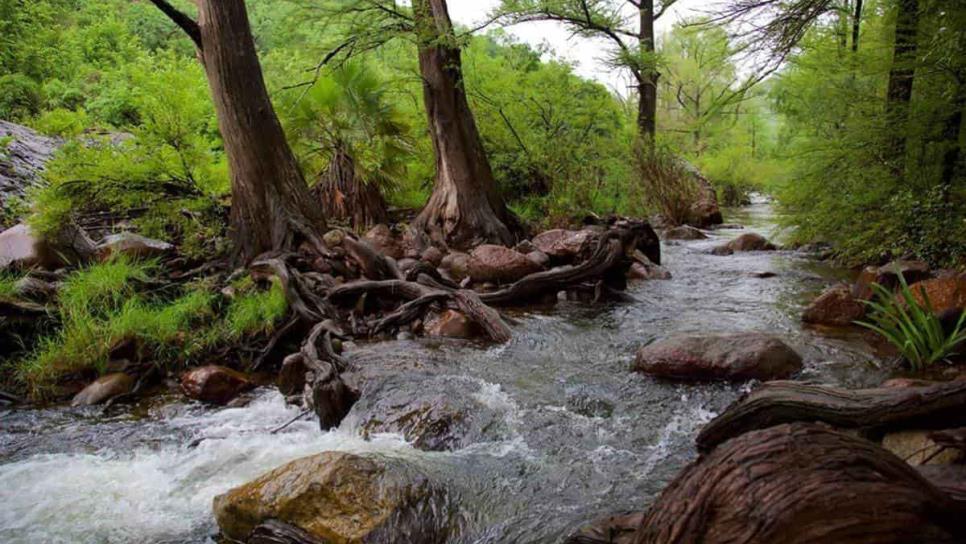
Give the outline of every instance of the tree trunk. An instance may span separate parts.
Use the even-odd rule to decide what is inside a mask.
[[[657,90],[659,74],[654,66],[655,41],[653,0],[642,0],[639,7],[640,23],[639,45],[643,63],[641,68],[636,75],[639,89],[639,101],[638,124],[639,136],[645,141],[653,141],[656,132]]]
[[[445,0],[414,0],[413,5],[419,53],[419,62],[430,134],[436,155],[436,176],[434,190],[430,200],[415,221],[415,227],[443,240],[452,247],[462,249],[483,243],[514,244],[521,229],[518,220],[509,210],[499,192],[466,97],[461,65],[461,55],[453,30]]]
[[[820,422],[844,429],[854,429],[869,433],[916,428],[942,429],[966,425],[966,381],[954,381],[927,387],[885,388],[850,390],[785,381],[768,382],[731,405],[728,409],[705,426],[695,440],[699,450],[708,451],[726,440],[754,430],[789,422]]]
[[[889,76],[886,113],[889,121],[892,125],[891,130],[893,135],[890,144],[892,155],[897,162],[894,171],[898,177],[903,177],[906,151],[906,137],[908,116],[914,81],[916,56],[918,47],[917,32],[919,20],[919,12],[918,0],[898,0],[898,9],[896,23],[893,61]]]
[[[319,248],[323,248],[319,232],[326,226],[321,211],[311,200],[308,188],[285,138],[265,87],[243,0],[198,0],[199,21],[195,23],[162,0],[152,0],[154,4],[186,31],[198,45],[214,103],[231,175],[232,200],[230,233],[237,263],[248,263],[263,252],[294,249],[303,239]]]
[[[357,175],[354,159],[343,145],[337,145],[333,153],[328,169],[322,176],[315,190],[316,197],[327,218],[341,220],[348,220],[354,228],[360,229],[388,221],[387,205],[378,186],[373,183],[368,183]]]
[[[634,544],[719,544],[730,543],[757,544],[814,544],[818,543],[859,544],[874,542],[880,544],[951,544],[966,539],[965,508],[924,479],[912,466],[874,443],[812,423],[797,423],[774,426],[729,440],[682,471],[659,496],[642,521]]]
[[[852,23],[852,42],[851,49],[854,54],[858,51],[860,34],[861,21],[863,6],[863,0],[856,0],[856,1]]]

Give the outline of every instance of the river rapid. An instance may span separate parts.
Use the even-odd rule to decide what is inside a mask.
[[[698,430],[752,384],[683,385],[654,380],[628,370],[639,346],[674,332],[768,331],[780,336],[803,355],[806,369],[796,378],[855,387],[879,384],[886,376],[865,336],[857,331],[825,332],[803,329],[799,317],[805,303],[844,273],[793,251],[742,253],[718,258],[707,251],[742,232],[757,232],[780,242],[772,208],[764,201],[726,214],[745,228],[715,230],[708,240],[663,243],[662,256],[674,279],[636,283],[629,289],[637,303],[594,305],[562,302],[555,307],[513,312],[513,340],[499,347],[430,339],[372,344],[348,350],[347,357],[392,358],[396,367],[417,369],[391,384],[397,391],[418,396],[444,390],[467,397],[493,420],[472,444],[452,452],[423,452],[391,433],[364,438],[352,413],[339,428],[323,434],[314,421],[298,421],[275,435],[271,431],[299,414],[274,389],[257,390],[253,402],[241,408],[215,408],[187,402],[175,395],[147,400],[136,406],[6,410],[0,418],[0,543],[205,543],[218,531],[211,513],[212,497],[291,460],[330,449],[405,459],[408,466],[444,483],[459,499],[465,520],[459,543],[552,543],[601,515],[645,508],[695,453],[692,442]]]

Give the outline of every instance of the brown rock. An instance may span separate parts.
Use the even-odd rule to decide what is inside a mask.
[[[457,281],[461,281],[468,276],[469,272],[470,255],[462,252],[451,252],[444,257],[441,262],[440,267],[449,273],[451,277]]]
[[[454,530],[455,506],[444,490],[410,469],[385,459],[368,458],[341,452],[327,452],[293,461],[215,498],[213,504],[215,518],[225,537],[244,542],[255,527],[268,520],[277,520],[296,527],[329,544],[396,543],[427,544],[445,542]]]
[[[802,319],[804,323],[838,326],[847,326],[862,318],[866,313],[866,306],[860,301],[853,298],[851,289],[847,285],[841,284],[828,288],[805,309]]]
[[[226,367],[215,365],[209,365],[190,370],[181,376],[181,387],[186,396],[199,401],[222,405],[226,404],[242,392],[252,389],[256,385],[244,374]]]
[[[172,250],[173,246],[166,242],[145,237],[129,232],[124,232],[104,237],[96,247],[97,258],[101,261],[105,261],[115,255],[122,255],[136,259],[146,259],[160,257]]]
[[[541,267],[523,255],[510,248],[497,245],[485,244],[475,248],[471,253],[468,265],[468,275],[474,282],[481,283],[487,282],[508,283],[516,281],[530,274],[541,271]]]
[[[944,449],[929,438],[929,431],[919,430],[906,430],[886,434],[882,440],[882,447],[914,466],[951,464],[959,461],[962,457],[962,452],[954,449]]]
[[[54,236],[44,237],[36,236],[28,225],[21,223],[0,233],[0,269],[11,268],[18,268],[22,269],[38,267],[49,269],[54,269],[73,264],[79,264],[88,260],[94,252],[94,245],[83,230],[73,225],[67,226]]]
[[[538,250],[534,250],[526,254],[527,258],[542,268],[546,268],[549,264],[551,259],[547,254]]]
[[[793,350],[778,338],[763,333],[733,333],[716,335],[684,334],[674,335],[641,348],[637,354],[633,368],[637,371],[663,378],[692,381],[729,380],[739,381],[753,379],[768,380],[786,378],[802,368],[802,358]]]
[[[384,224],[378,224],[370,229],[364,236],[364,239],[378,252],[398,260],[405,257],[405,252],[400,242],[396,237],[388,226]]]
[[[431,246],[423,251],[421,255],[421,260],[427,262],[435,267],[440,266],[444,256],[442,252],[435,247]]]
[[[473,338],[479,336],[481,332],[478,326],[462,313],[455,310],[447,310],[441,314],[431,317],[425,324],[425,333],[429,336],[457,338]]]
[[[700,230],[694,227],[687,225],[683,225],[667,229],[663,233],[663,238],[666,240],[698,240],[707,239],[707,236]]]
[[[119,372],[102,376],[75,395],[71,402],[71,406],[84,406],[100,404],[118,396],[124,395],[131,392],[135,384],[134,378],[124,372]]]
[[[295,353],[286,357],[283,361],[276,380],[276,385],[281,393],[287,397],[294,395],[301,395],[304,391],[306,380],[306,373],[308,369],[304,362],[304,358],[299,353]]]
[[[931,273],[927,263],[920,261],[905,261],[899,260],[880,267],[867,267],[860,272],[852,291],[853,296],[858,299],[865,300],[872,298],[873,292],[871,285],[875,282],[889,290],[895,290],[900,286],[899,273],[903,276],[909,285],[931,278]]]
[[[323,241],[327,248],[333,248],[341,246],[345,238],[345,232],[340,229],[333,229],[326,232],[323,236]]]
[[[755,233],[745,233],[732,240],[726,244],[716,247],[711,252],[716,255],[730,255],[736,252],[761,251],[774,251],[777,247],[759,234]]]
[[[671,273],[666,269],[658,265],[652,264],[648,265],[638,262],[634,262],[629,269],[627,275],[629,279],[640,280],[662,280],[671,279]]]
[[[539,234],[532,239],[532,245],[538,250],[557,260],[564,262],[569,262],[592,250],[595,233],[590,230],[582,230],[576,231],[561,229],[554,229]]]
[[[924,295],[927,297],[934,312],[938,314],[949,311],[962,311],[966,306],[966,272],[955,275],[949,275],[939,278],[921,281],[911,285],[911,290],[915,299],[922,305],[925,300]]]

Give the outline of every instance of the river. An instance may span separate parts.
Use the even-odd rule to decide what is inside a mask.
[[[781,240],[771,206],[761,201],[726,215],[746,228],[716,230],[708,240],[664,243],[663,262],[673,275],[672,280],[643,282],[630,287],[636,303],[597,305],[559,303],[556,308],[514,312],[513,341],[499,348],[442,340],[403,341],[362,346],[347,352],[350,357],[392,359],[394,368],[408,368],[390,386],[413,395],[453,390],[486,414],[488,421],[472,444],[452,452],[422,452],[392,433],[362,439],[357,419],[351,414],[338,429],[323,434],[313,421],[299,421],[276,435],[269,432],[298,414],[274,389],[257,390],[255,400],[241,408],[210,408],[172,396],[150,399],[134,407],[20,409],[0,414],[0,541],[8,543],[208,543],[217,529],[211,514],[212,497],[290,460],[330,449],[402,458],[415,469],[443,482],[459,497],[466,524],[459,542],[500,543],[552,543],[600,515],[644,508],[695,454],[691,441],[700,428],[751,384],[684,385],[658,381],[628,371],[637,347],[673,332],[769,331],[781,336],[804,356],[805,369],[798,378],[855,387],[879,384],[886,376],[864,336],[852,330],[833,334],[803,329],[799,319],[803,304],[844,273],[796,252],[739,253],[725,258],[708,254],[709,249],[742,232],[756,232]]]

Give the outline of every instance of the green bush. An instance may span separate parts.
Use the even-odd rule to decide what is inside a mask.
[[[963,313],[951,331],[945,331],[941,322],[933,310],[932,305],[925,291],[920,292],[922,303],[917,299],[901,273],[898,294],[878,284],[872,286],[877,298],[865,303],[873,310],[869,321],[859,321],[858,324],[876,332],[898,349],[902,357],[914,371],[921,371],[941,361],[948,361],[966,341],[966,312]]]
[[[81,135],[85,130],[91,126],[91,121],[85,110],[81,109],[74,111],[62,108],[57,108],[42,113],[33,120],[31,124],[38,131],[48,135],[60,137],[76,137]]]
[[[660,214],[672,224],[682,224],[687,222],[691,214],[691,206],[695,202],[699,189],[686,163],[668,149],[658,144],[650,145],[640,143],[635,146],[634,155],[634,166],[636,170],[636,180],[643,199],[653,211]]]
[[[0,119],[15,121],[22,120],[37,114],[40,110],[42,103],[42,98],[40,88],[36,81],[23,74],[14,73],[0,76]]]

